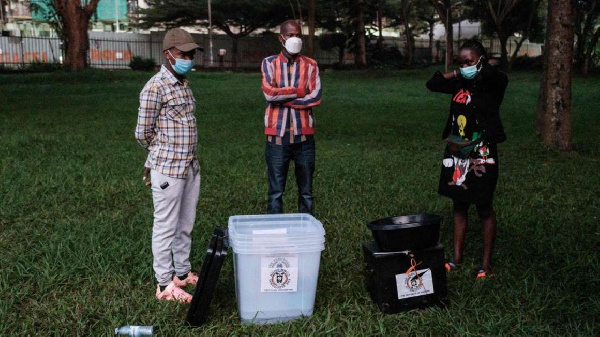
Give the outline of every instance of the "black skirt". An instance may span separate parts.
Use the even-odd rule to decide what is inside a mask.
[[[474,204],[488,204],[492,202],[494,193],[498,178],[498,162],[497,147],[495,143],[483,146],[479,146],[464,159],[454,156],[447,147],[444,154],[441,170],[438,192],[441,195],[451,198],[456,201],[464,202]]]

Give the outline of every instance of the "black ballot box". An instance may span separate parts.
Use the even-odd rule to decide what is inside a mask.
[[[439,244],[427,249],[399,251],[397,252],[381,251],[375,241],[363,244],[365,268],[365,283],[372,300],[376,303],[382,312],[388,314],[436,305],[443,305],[447,300],[446,272],[444,265],[445,261],[443,245]]]

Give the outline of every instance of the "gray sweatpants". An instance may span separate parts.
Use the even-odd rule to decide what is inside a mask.
[[[153,266],[158,285],[165,286],[171,282],[173,274],[180,275],[186,275],[191,269],[189,258],[191,247],[191,234],[195,220],[197,203],[199,197],[201,177],[199,171],[195,171],[191,165],[186,179],[181,179],[170,177],[153,170],[151,172],[152,192],[154,208],[154,219],[152,239]]]

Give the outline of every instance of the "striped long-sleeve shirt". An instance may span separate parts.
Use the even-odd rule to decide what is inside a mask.
[[[265,134],[275,136],[283,137],[287,129],[292,129],[294,135],[314,135],[315,120],[312,111],[312,107],[320,104],[322,92],[317,62],[312,59],[299,54],[292,62],[281,53],[265,58],[262,63],[262,90],[267,102],[264,119],[265,125]]]
[[[147,164],[153,169],[165,175],[177,178],[186,178],[188,171],[188,167],[192,164],[196,170],[199,166],[196,156],[197,136],[196,118],[194,114],[196,102],[187,80],[180,81],[163,65],[160,71],[149,80],[140,93],[140,102],[135,137],[140,145],[149,150]]]

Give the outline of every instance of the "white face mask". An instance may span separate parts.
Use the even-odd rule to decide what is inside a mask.
[[[291,37],[287,39],[283,45],[288,52],[293,55],[297,54],[301,51],[302,47],[302,41],[300,38],[296,37]]]

